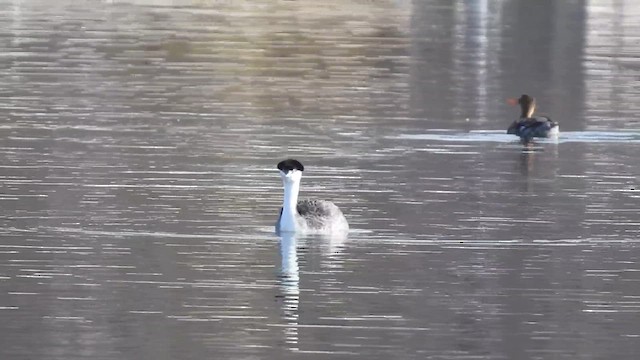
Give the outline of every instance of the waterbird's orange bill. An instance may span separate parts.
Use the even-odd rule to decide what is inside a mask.
[[[519,104],[519,99],[515,98],[509,98],[506,100],[508,104],[515,106]]]

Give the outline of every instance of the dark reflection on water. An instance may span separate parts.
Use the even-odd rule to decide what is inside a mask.
[[[316,3],[305,1],[14,1],[0,0],[0,120],[0,271],[0,357],[15,359],[158,359],[334,357],[470,359],[636,359],[640,334],[638,175],[640,93],[634,82],[640,75],[639,6],[632,1],[586,3],[581,1],[369,1]],[[301,194],[333,200],[343,209],[353,229],[347,240],[313,236],[277,238],[272,231],[282,193],[274,164],[284,157],[297,157],[307,165]],[[517,113],[503,99],[526,92],[537,97],[540,111],[561,122],[559,141],[540,141],[527,147],[502,133]]]

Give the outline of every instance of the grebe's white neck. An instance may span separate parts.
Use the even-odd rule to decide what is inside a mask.
[[[297,206],[300,183],[302,172],[294,169],[287,172],[280,171],[284,189],[284,196],[282,208],[282,214],[280,220],[280,231],[296,231],[298,226],[296,217],[299,216],[297,210]]]

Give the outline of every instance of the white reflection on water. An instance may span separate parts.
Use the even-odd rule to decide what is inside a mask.
[[[519,142],[518,138],[513,135],[506,134],[505,131],[483,130],[476,130],[462,133],[449,130],[441,130],[441,131],[417,134],[402,134],[391,137],[396,139],[417,140],[449,141],[454,142],[489,142],[508,143]],[[562,131],[557,138],[549,139],[535,139],[536,142],[547,143],[574,143],[578,142],[589,143],[640,143],[640,132],[631,132],[627,131],[623,132],[591,131]]]
[[[300,348],[299,330],[301,326],[300,307],[306,306],[302,303],[301,290],[301,276],[299,248],[309,249],[311,247],[321,253],[321,266],[330,272],[339,271],[342,267],[341,253],[347,240],[347,234],[339,233],[328,235],[307,235],[302,237],[291,232],[284,232],[279,235],[280,263],[279,279],[280,285],[283,317],[281,325],[271,324],[277,327],[283,326],[285,340],[290,350],[298,352],[305,352],[309,351]],[[310,320],[306,319],[304,326],[308,326]],[[331,289],[330,283],[326,285],[325,289]],[[333,351],[328,353],[342,353]]]
[[[281,234],[280,243],[281,266],[280,271],[280,282],[282,297],[283,322],[287,325],[284,329],[285,342],[287,343],[291,350],[298,350],[299,303],[300,297],[300,279],[297,248],[297,242],[296,235],[291,232],[285,232]]]

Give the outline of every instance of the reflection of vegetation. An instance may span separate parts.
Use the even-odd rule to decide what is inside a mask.
[[[189,42],[182,40],[177,40],[173,39],[175,40],[170,40],[164,43],[163,47],[166,51],[166,59],[169,61],[181,61],[186,59],[189,54],[191,46]]]
[[[388,25],[388,20],[369,22],[360,19],[356,20],[344,13],[339,16],[323,15],[308,10],[293,12],[291,17],[271,18],[265,26],[250,34],[249,40],[256,50],[251,57],[247,58],[243,72],[251,77],[251,89],[247,92],[235,94],[242,98],[249,96],[256,106],[282,110],[289,108],[302,108],[318,110],[322,99],[340,96],[340,92],[353,86],[362,87],[378,86],[381,84],[371,84],[371,79],[384,73],[393,71],[400,56],[405,54],[405,38],[401,24]]]
[[[160,78],[172,83],[173,107],[183,101],[192,111],[197,105],[187,103],[194,93],[209,97],[210,103],[245,104],[242,111],[277,112],[292,110],[322,113],[336,111],[330,105],[336,97],[350,97],[357,101],[370,101],[367,94],[385,92],[397,83],[397,67],[405,66],[409,9],[397,6],[394,0],[352,2],[332,1],[320,3],[309,1],[250,1],[236,0],[219,2],[184,2],[182,9],[152,6],[129,9],[125,16],[112,18],[107,26],[116,30],[110,37],[116,40],[97,46],[97,51],[113,65],[111,76],[126,76],[125,82],[152,81],[157,85]],[[183,84],[175,84],[177,78],[187,79]],[[147,4],[141,0],[135,4]]]

